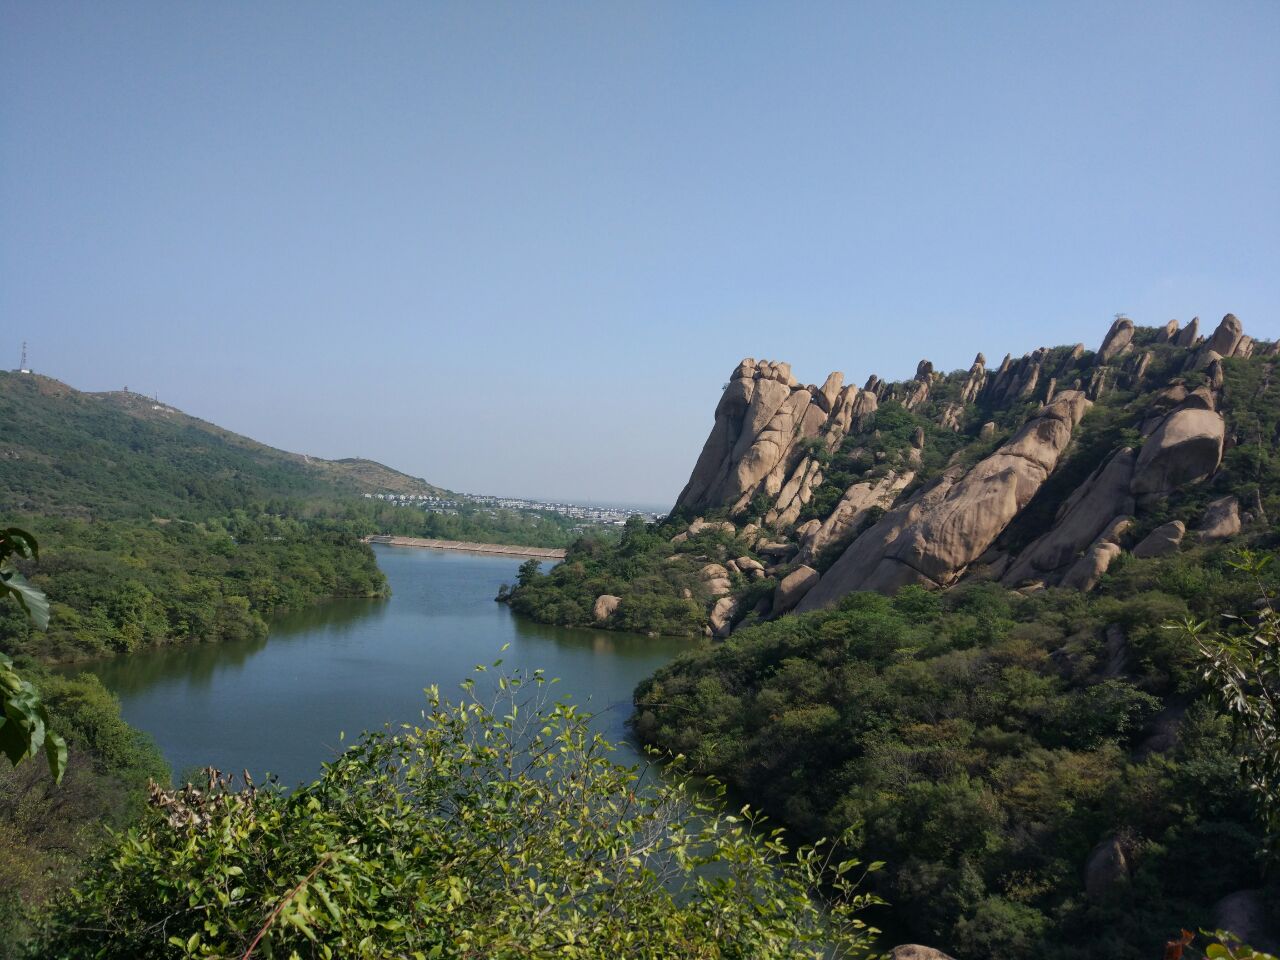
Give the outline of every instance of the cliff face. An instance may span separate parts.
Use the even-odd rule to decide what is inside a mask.
[[[1279,345],[1254,341],[1229,314],[1204,338],[1197,322],[1141,329],[1125,318],[1116,319],[1094,353],[1080,345],[1035,351],[989,370],[981,353],[969,370],[944,375],[922,360],[911,380],[890,384],[873,375],[862,389],[844,385],[844,374],[833,372],[821,386],[798,384],[788,364],[746,359],[735,370],[716,409],[714,425],[673,512],[687,517],[722,516],[738,524],[760,554],[775,559],[770,572],[804,586],[786,591],[786,605],[806,610],[828,607],[853,590],[893,591],[911,583],[938,590],[978,576],[1026,590],[1059,585],[1091,590],[1114,559],[1167,516],[1169,505],[1214,478],[1232,441],[1223,408],[1224,363],[1271,363]]]

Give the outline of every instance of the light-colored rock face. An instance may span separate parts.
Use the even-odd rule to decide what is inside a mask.
[[[683,511],[723,511],[745,522],[739,542],[769,566],[744,558],[723,562],[702,579],[711,595],[728,599],[734,583],[782,574],[790,561],[811,567],[840,544],[848,544],[835,564],[797,601],[801,612],[830,604],[851,590],[893,591],[906,584],[947,588],[965,574],[1015,587],[1094,586],[1128,541],[1126,530],[1165,499],[1215,474],[1227,443],[1221,388],[1227,358],[1269,353],[1273,345],[1248,338],[1236,317],[1228,315],[1205,340],[1195,318],[1181,330],[1176,320],[1143,335],[1143,343],[1165,344],[1134,350],[1136,327],[1125,317],[1113,322],[1095,356],[1078,344],[1058,361],[1047,347],[1004,361],[989,371],[981,353],[967,374],[939,374],[923,359],[911,380],[888,382],[873,374],[861,390],[835,371],[820,386],[799,384],[787,364],[747,359],[737,367],[717,406],[715,423],[677,507]],[[1109,406],[1124,406],[1135,393],[1145,404],[1129,404],[1124,413],[1143,438],[1140,449],[1117,449],[1101,458],[1091,475],[1062,502],[1045,532],[1025,548],[997,540],[1068,454],[1072,433],[1091,401],[1104,396]],[[906,496],[917,471],[932,463],[921,429],[905,444],[850,450],[845,438],[873,427],[878,407],[892,400],[960,436],[962,446],[941,475],[931,474],[929,485]],[[1139,557],[1176,551],[1184,530],[1168,524],[1133,548]],[[881,476],[851,484],[827,515],[815,515],[815,502],[830,503],[832,477],[847,469],[859,474],[871,467]],[[973,443],[1007,436],[997,426],[1039,407],[1005,443],[972,468]],[[1221,518],[1196,532],[1209,540],[1238,533],[1241,514],[1224,507]],[[698,519],[674,539],[678,543],[698,536],[710,527],[732,534],[735,526]],[[1185,378],[1205,384],[1189,391],[1178,369],[1202,372]],[[992,420],[977,429],[974,405]],[[1169,343],[1187,350],[1181,357],[1170,352]],[[1083,446],[1081,455],[1098,456],[1096,449]],[[708,550],[711,559],[730,555]]]
[[[1089,549],[1086,554],[1074,563],[1060,582],[1061,587],[1087,592],[1096,586],[1111,564],[1122,552],[1121,547],[1114,543],[1099,540]]]
[[[1228,357],[1233,356],[1244,334],[1242,324],[1233,314],[1227,314],[1206,341],[1204,348],[1215,352],[1221,357]]]
[[[1232,495],[1212,501],[1207,507],[1197,531],[1197,538],[1203,541],[1221,540],[1238,534],[1242,526],[1238,500]]]
[[[951,956],[935,948],[916,944],[905,944],[894,947],[889,954],[890,960],[955,960]]]
[[[845,493],[831,514],[815,529],[803,537],[801,549],[797,558],[803,563],[808,563],[817,558],[826,547],[843,539],[863,523],[869,511],[874,508],[888,510],[901,491],[913,481],[915,474],[912,470],[901,474],[891,471],[885,477],[873,482],[862,482],[852,485]]]
[[[1098,357],[1098,363],[1107,363],[1118,356],[1128,348],[1134,336],[1134,325],[1131,320],[1122,317],[1115,319],[1099,350]]]
[[[1135,468],[1131,491],[1136,495],[1165,495],[1180,487],[1200,481],[1212,474],[1221,461],[1226,426],[1221,416],[1214,411],[1181,407],[1167,416],[1142,447]]]
[[[714,636],[719,637],[727,636],[731,630],[733,617],[736,612],[738,604],[734,598],[725,596],[719,599],[712,608],[709,618],[710,627]]]
[[[765,521],[769,526],[788,527],[794,524],[800,513],[811,498],[814,490],[822,483],[823,475],[821,464],[807,455],[796,468],[779,493],[776,502],[776,506],[766,514]]]
[[[773,610],[775,614],[786,612],[794,608],[801,599],[819,579],[819,573],[814,569],[806,565],[802,565],[785,577],[780,582],[774,596],[773,605]]]
[[[1133,550],[1133,556],[1142,559],[1164,556],[1177,552],[1185,535],[1185,526],[1182,521],[1175,520],[1162,525],[1153,530],[1136,545]]]
[[[798,385],[786,364],[745,360],[736,369],[718,404],[713,426],[689,480],[676,503],[676,510],[727,508],[732,516],[743,513],[758,495],[764,494],[774,503],[763,520],[784,529],[793,524],[822,480],[821,464],[805,454],[804,442],[817,439],[833,451],[851,429],[858,429],[877,408],[876,393],[843,385],[843,373],[831,373],[821,387]]]
[[[1094,542],[1114,519],[1133,514],[1135,505],[1129,489],[1137,456],[1131,448],[1123,448],[1114,455],[1068,498],[1059,511],[1052,528],[1025,548],[1003,578],[1005,584],[1015,586],[1023,582],[1038,579],[1053,581],[1065,574],[1067,568],[1073,564],[1080,552]]]
[[[597,597],[593,605],[592,617],[595,622],[599,623],[608,619],[615,611],[621,602],[621,598],[613,595],[604,594]]]
[[[1188,326],[1181,331],[1176,338],[1175,343],[1177,346],[1187,348],[1194,346],[1199,336],[1199,317],[1193,317]]]
[[[706,530],[719,530],[733,536],[736,531],[733,523],[725,521],[717,522],[713,521],[709,522],[699,518],[692,522],[687,529],[690,536],[694,536]]]
[[[981,556],[1037,491],[1054,467],[1090,403],[1079,391],[1063,391],[1056,400],[990,456],[965,473],[949,471],[938,482],[861,533],[799,605],[800,611],[823,608],[855,589],[889,592],[911,583],[933,586],[949,586],[974,560]]]

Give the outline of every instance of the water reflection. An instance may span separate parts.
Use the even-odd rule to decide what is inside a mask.
[[[434,683],[450,696],[477,665],[502,657],[506,669],[540,669],[561,681],[554,690],[599,715],[598,725],[611,740],[625,740],[631,693],[637,681],[688,647],[689,641],[550,627],[519,620],[492,599],[501,583],[513,581],[520,559],[378,546],[379,562],[392,584],[390,601],[340,600],[276,620],[268,640],[167,648],[86,666],[120,697],[125,718],[154,736],[176,772],[208,763],[230,769],[248,768],[257,775],[271,770],[289,784],[314,777],[322,761],[335,755],[340,730],[351,736],[387,723],[416,719],[424,706],[423,688]],[[624,763],[638,759],[636,752],[625,746],[616,757]]]

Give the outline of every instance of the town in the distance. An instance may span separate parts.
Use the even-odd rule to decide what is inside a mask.
[[[415,508],[434,513],[455,514],[463,507],[486,508],[495,511],[502,509],[534,514],[543,513],[555,513],[569,518],[581,520],[584,528],[589,525],[622,526],[630,516],[641,516],[647,523],[665,519],[666,513],[611,506],[586,505],[562,502],[482,495],[459,494],[447,497],[442,497],[423,494],[376,493],[365,492],[363,498],[380,500],[392,505]]]

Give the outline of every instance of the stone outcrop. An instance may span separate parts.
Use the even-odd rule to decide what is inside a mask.
[[[801,565],[781,580],[775,592],[773,603],[773,613],[778,614],[792,610],[819,579],[818,571],[806,565]]]
[[[1221,461],[1226,424],[1216,411],[1182,407],[1166,416],[1143,446],[1136,463],[1131,489],[1135,495],[1165,495],[1185,485],[1203,480],[1215,471]]]
[[[1216,352],[1220,357],[1230,357],[1235,355],[1236,350],[1244,336],[1242,324],[1233,314],[1227,314],[1204,344],[1203,349]]]
[[[1185,526],[1182,521],[1175,520],[1162,525],[1151,531],[1133,550],[1133,555],[1141,559],[1164,556],[1178,552],[1185,533]]]
[[[1121,547],[1113,542],[1098,540],[1087,553],[1072,565],[1060,582],[1061,586],[1083,592],[1091,591],[1101,579],[1111,564],[1122,552]]]
[[[738,602],[734,598],[725,596],[717,600],[710,613],[709,622],[714,637],[723,638],[731,632],[733,615],[737,612]]]
[[[1059,510],[1052,528],[1024,549],[1003,578],[1006,584],[1013,586],[1035,579],[1058,582],[1083,550],[1095,541],[1108,525],[1118,518],[1134,513],[1134,501],[1129,489],[1136,460],[1134,450],[1126,447],[1119,451],[1100,467],[1069,497]]]
[[[935,948],[916,944],[905,944],[894,947],[889,954],[889,960],[955,960],[951,956]]]
[[[877,408],[876,394],[843,385],[843,374],[831,373],[822,387],[800,386],[791,374],[789,365],[746,359],[735,370],[716,409],[715,421],[688,483],[675,504],[677,510],[696,510],[727,507],[733,516],[742,513],[761,492],[775,501],[773,522],[785,525],[794,521],[812,488],[822,481],[820,467],[805,455],[805,441],[818,439],[832,450],[848,432]],[[796,466],[806,460],[799,477]]]
[[[1189,324],[1179,333],[1174,342],[1176,346],[1187,348],[1194,347],[1199,337],[1199,317],[1193,317]]]
[[[966,472],[952,469],[918,496],[894,510],[857,538],[801,602],[800,610],[820,609],[855,589],[888,592],[912,583],[936,587],[950,585],[984,552],[1044,483],[1070,440],[1073,431],[1090,404],[1079,391],[1065,391],[994,453]]]
[[[1141,332],[1128,317],[1116,317],[1094,355],[1078,343],[1070,350],[1039,348],[1016,358],[1008,354],[991,370],[981,352],[967,371],[941,372],[922,359],[910,379],[893,382],[871,374],[860,389],[834,371],[819,385],[797,382],[788,364],[746,359],[735,369],[716,409],[714,424],[676,508],[686,516],[705,513],[672,539],[679,544],[712,529],[734,535],[751,556],[736,557],[717,544],[709,544],[701,559],[721,561],[702,578],[707,596],[729,601],[747,580],[784,577],[772,608],[751,616],[824,607],[853,590],[893,591],[907,584],[947,589],[965,575],[1024,591],[1057,587],[1091,590],[1129,543],[1126,530],[1175,503],[1187,487],[1213,477],[1231,443],[1222,411],[1222,385],[1232,358],[1274,354],[1280,345],[1248,337],[1238,319],[1229,314],[1203,339],[1198,318]],[[1196,532],[1202,541],[1233,536],[1262,509],[1251,502],[1245,515],[1236,504],[1216,503]],[[1178,551],[1186,529],[1174,522],[1150,532],[1132,551],[1140,559]],[[1100,401],[1107,411],[1081,444],[1072,445],[1075,428],[1092,403]],[[1064,459],[1087,457],[1089,474],[1073,469],[1071,481],[1044,486]],[[917,416],[904,424],[901,411],[878,425],[882,405],[891,401]],[[1105,447],[1107,436],[1132,428],[1133,446]],[[835,550],[841,554],[821,576],[809,571],[793,581],[792,564],[812,572],[825,566]],[[938,450],[951,452],[946,465],[939,468]],[[1022,513],[1043,489],[1035,511]]]
[[[1088,856],[1085,866],[1085,888],[1089,901],[1096,903],[1105,902],[1117,893],[1122,887],[1127,886],[1130,876],[1130,867],[1127,854],[1119,838],[1112,835],[1097,844]]]
[[[604,594],[597,597],[593,605],[592,614],[593,621],[599,623],[608,619],[615,611],[621,602],[621,598],[613,595]]]
[[[1242,525],[1238,500],[1233,496],[1226,496],[1213,501],[1207,507],[1197,530],[1197,538],[1202,541],[1210,541],[1224,539],[1235,535],[1240,532]]]
[[[1135,329],[1132,321],[1124,317],[1118,317],[1111,326],[1098,352],[1098,363],[1107,363],[1122,353],[1129,347],[1134,336]]]
[[[860,482],[850,486],[830,515],[815,529],[804,538],[797,559],[804,564],[814,560],[832,543],[837,543],[859,528],[873,509],[887,510],[903,489],[911,483],[915,476],[914,471],[907,471],[901,474],[891,471],[875,482]]]

